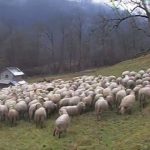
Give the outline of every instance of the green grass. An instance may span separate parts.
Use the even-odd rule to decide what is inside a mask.
[[[0,143],[0,149],[3,150],[30,150],[28,149],[35,150],[128,150],[150,150],[150,120],[149,116],[142,116],[139,112],[135,112],[131,115],[120,116],[115,114],[115,112],[108,112],[104,113],[102,120],[97,122],[94,113],[90,112],[91,113],[84,114],[80,116],[72,118],[71,126],[69,128],[68,133],[59,139],[52,136],[53,130],[53,124],[56,116],[50,119],[46,122],[46,128],[42,129],[37,129],[33,123],[29,123],[24,121],[20,121],[17,126],[12,128],[7,125],[3,124],[0,125],[0,134],[1,138]]]
[[[30,123],[27,121],[19,121],[17,126],[11,128],[8,124],[4,123],[0,123],[0,150],[150,150],[150,107],[147,107],[141,114],[137,105],[133,111],[132,115],[126,115],[122,116],[115,113],[115,111],[111,112],[109,111],[104,113],[101,121],[96,121],[96,118],[94,112],[90,112],[76,117],[72,118],[71,124],[66,135],[59,139],[57,137],[53,137],[52,134],[53,134],[54,122],[58,115],[56,114],[51,117],[46,123],[46,127],[43,129],[37,129],[34,123]],[[119,76],[122,71],[127,70],[134,70],[145,69],[150,67],[150,55],[146,55],[136,59],[126,61],[110,67],[102,68],[92,70],[86,74],[91,74],[115,75]],[[87,72],[81,72],[79,73],[63,75],[55,76],[46,77],[51,79],[58,78],[69,79],[75,76],[81,75]],[[34,79],[30,78],[30,82],[36,81],[42,79],[38,77]]]

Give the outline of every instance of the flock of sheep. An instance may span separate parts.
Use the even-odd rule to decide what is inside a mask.
[[[101,115],[105,110],[110,109],[116,109],[117,113],[123,114],[127,113],[131,113],[135,103],[139,103],[140,110],[147,105],[148,101],[150,101],[150,69],[146,70],[147,71],[141,70],[139,72],[131,71],[124,71],[121,77],[109,76],[101,76],[103,75],[95,76],[86,76],[76,77],[71,80],[65,81],[59,79],[49,82],[42,82],[30,84],[26,84],[18,86],[13,86],[6,88],[1,89],[0,94],[0,120],[9,122],[11,126],[16,125],[16,122],[20,119],[27,119],[30,121],[34,121],[37,127],[43,127],[46,119],[49,118],[52,113],[57,112],[59,113],[59,117],[56,119],[55,124],[53,135],[58,135],[59,138],[62,132],[66,132],[70,124],[70,120],[71,116],[79,115],[85,112],[90,110],[95,109],[95,112],[97,120],[101,120]]]

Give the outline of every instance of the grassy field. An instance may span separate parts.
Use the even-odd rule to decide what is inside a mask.
[[[49,119],[46,123],[46,127],[43,129],[37,129],[34,123],[30,123],[26,121],[20,121],[16,127],[11,128],[8,124],[4,123],[0,123],[0,150],[150,150],[150,106],[147,107],[142,113],[140,112],[137,104],[135,107],[132,115],[126,115],[122,116],[115,113],[115,111],[111,112],[109,111],[104,113],[101,121],[96,121],[95,117],[94,112],[90,112],[77,117],[72,118],[71,125],[69,128],[67,135],[63,135],[63,137],[59,139],[52,136],[54,124],[54,122],[58,115],[56,114]],[[135,70],[150,68],[150,55],[146,55],[136,59],[126,61],[110,67],[103,68],[91,70],[87,74],[96,74],[111,75],[111,74],[119,76],[122,71],[127,70]],[[79,73],[63,75],[55,76],[45,77],[51,79],[58,78],[69,79],[75,76],[81,75],[87,72],[81,72]],[[37,81],[42,79],[40,78],[31,78],[28,80],[32,82]]]

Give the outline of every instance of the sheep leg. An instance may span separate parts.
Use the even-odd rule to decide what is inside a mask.
[[[35,124],[37,129],[39,125],[40,126],[38,121],[36,119]]]
[[[11,127],[13,127],[13,119],[12,117],[10,121]]]
[[[61,133],[63,133],[59,131],[59,137],[58,135],[59,139],[61,137]]]
[[[109,107],[112,112],[113,109],[112,105],[109,101],[108,103]]]
[[[56,132],[56,127],[53,132],[53,136],[55,136]]]
[[[132,115],[130,114],[132,114],[132,110],[130,109],[128,109],[128,114]]]
[[[14,125],[17,125],[17,117],[15,117],[14,120]]]
[[[101,115],[100,117],[101,113],[98,113],[97,116],[97,121],[100,121],[101,117]]]

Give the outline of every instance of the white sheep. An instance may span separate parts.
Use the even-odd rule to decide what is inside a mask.
[[[43,103],[43,107],[46,109],[47,117],[49,117],[51,113],[53,113],[56,109],[57,108],[57,104],[56,104],[51,101],[46,101]]]
[[[58,135],[59,139],[60,137],[63,132],[67,132],[67,130],[69,126],[70,122],[70,118],[66,110],[65,109],[61,111],[64,113],[56,119],[55,123],[55,127],[53,132],[53,136]]]
[[[67,113],[71,116],[73,116],[81,114],[84,109],[85,111],[85,104],[83,102],[79,102],[76,106],[65,106],[60,108],[59,113],[60,114],[62,114],[62,110],[66,109]]]
[[[144,108],[145,106],[148,102],[148,101],[150,98],[150,87],[146,87],[142,88],[139,90],[138,99],[140,103],[140,107],[142,110],[143,106]]]
[[[97,119],[97,120],[101,120],[100,119],[102,112],[108,109],[108,102],[102,97],[101,97],[96,101],[95,106],[95,111]]]
[[[125,96],[122,100],[120,105],[119,108],[121,114],[127,113],[131,113],[131,111],[134,105],[135,101],[135,95],[133,91],[130,95]]]
[[[39,105],[35,106],[38,107],[37,109],[35,112],[34,116],[34,120],[36,124],[36,127],[41,126],[39,127],[43,128],[44,124],[45,119],[46,121],[47,116],[45,108],[40,106],[39,107],[37,106]]]
[[[127,94],[125,90],[121,90],[119,91],[118,91],[116,95],[116,99],[115,104],[116,102],[116,107],[117,109],[120,104],[122,100]]]

